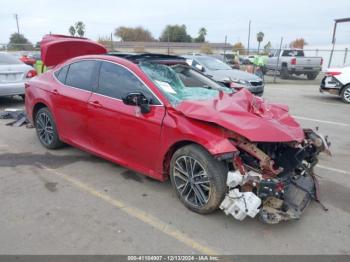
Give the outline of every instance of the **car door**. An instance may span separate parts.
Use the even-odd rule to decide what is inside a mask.
[[[97,87],[97,75],[100,62],[92,60],[82,60],[65,66],[55,73],[58,83],[52,90],[53,110],[59,133],[62,139],[68,142],[87,149],[91,148],[91,140],[87,131],[88,115],[88,110],[87,103],[92,93],[92,89]]]
[[[160,144],[161,125],[165,114],[165,107],[161,104],[159,100],[152,92],[135,74],[125,67],[121,65],[109,62],[102,62],[99,75],[99,86],[89,99],[89,112],[90,116],[89,127],[89,131],[93,137],[94,149],[97,153],[107,158],[118,162],[125,166],[130,167],[140,172],[151,175],[155,168],[155,164],[158,160]],[[139,107],[124,104],[122,100],[128,93],[133,93],[139,92],[145,95],[150,102],[150,112],[145,114],[141,112]]]

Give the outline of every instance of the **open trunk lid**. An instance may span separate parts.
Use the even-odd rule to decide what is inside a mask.
[[[46,66],[54,66],[68,59],[79,56],[85,55],[106,54],[107,52],[106,48],[102,45],[96,42],[90,40],[86,38],[74,37],[62,35],[45,35],[42,40],[40,45],[41,47],[41,58],[43,62]]]

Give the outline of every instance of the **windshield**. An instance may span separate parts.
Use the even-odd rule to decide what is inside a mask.
[[[0,53],[0,64],[4,65],[21,64],[23,63],[20,60],[13,56],[9,54],[5,53]]]
[[[187,100],[204,100],[211,99],[217,97],[220,91],[228,93],[234,92],[231,89],[224,87],[209,79],[204,80],[200,78],[196,78],[194,73],[192,76],[192,83],[197,83],[198,86],[192,86],[190,87],[185,85],[180,76],[185,73],[187,78],[189,78],[191,74],[183,68],[176,66],[175,65],[174,69],[168,66],[144,62],[139,64],[140,67],[148,76],[165,96],[166,96],[170,103],[175,106],[181,102]]]
[[[196,61],[197,59],[199,63],[200,63],[205,67],[211,70],[231,70],[231,67],[225,63],[217,59],[210,57],[196,57]]]

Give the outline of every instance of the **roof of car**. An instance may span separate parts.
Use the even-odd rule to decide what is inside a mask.
[[[108,55],[117,57],[121,57],[135,63],[145,62],[149,62],[165,64],[172,64],[185,63],[185,58],[179,56],[162,54],[146,53],[129,53],[131,54],[125,53],[127,54],[123,53],[111,52],[113,53],[108,53]]]

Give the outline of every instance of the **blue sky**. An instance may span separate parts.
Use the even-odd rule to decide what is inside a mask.
[[[252,0],[248,1],[234,0],[178,0],[174,1],[158,0],[87,0],[83,1],[73,0],[0,0],[0,43],[7,43],[11,33],[16,32],[16,25],[13,13],[17,13],[19,17],[20,30],[28,39],[34,43],[40,40],[43,35],[49,32],[63,34],[68,34],[68,27],[76,21],[81,20],[86,24],[86,36],[92,39],[96,39],[100,36],[110,35],[117,26],[142,26],[150,30],[157,39],[166,24],[186,24],[189,33],[194,37],[197,33],[199,28],[203,26],[207,28],[208,32],[207,39],[211,42],[223,42],[226,34],[230,43],[241,41],[246,45],[247,41],[248,21],[252,20],[252,36],[251,40],[252,46],[256,45],[255,34],[262,30],[265,34],[265,44],[269,39],[276,48],[282,35],[286,44],[298,37],[304,37],[310,45],[330,44],[333,25],[333,20],[337,18],[350,17],[350,0],[335,0],[331,1],[301,0],[287,1],[279,0]],[[337,44],[350,44],[350,23],[338,26]]]

